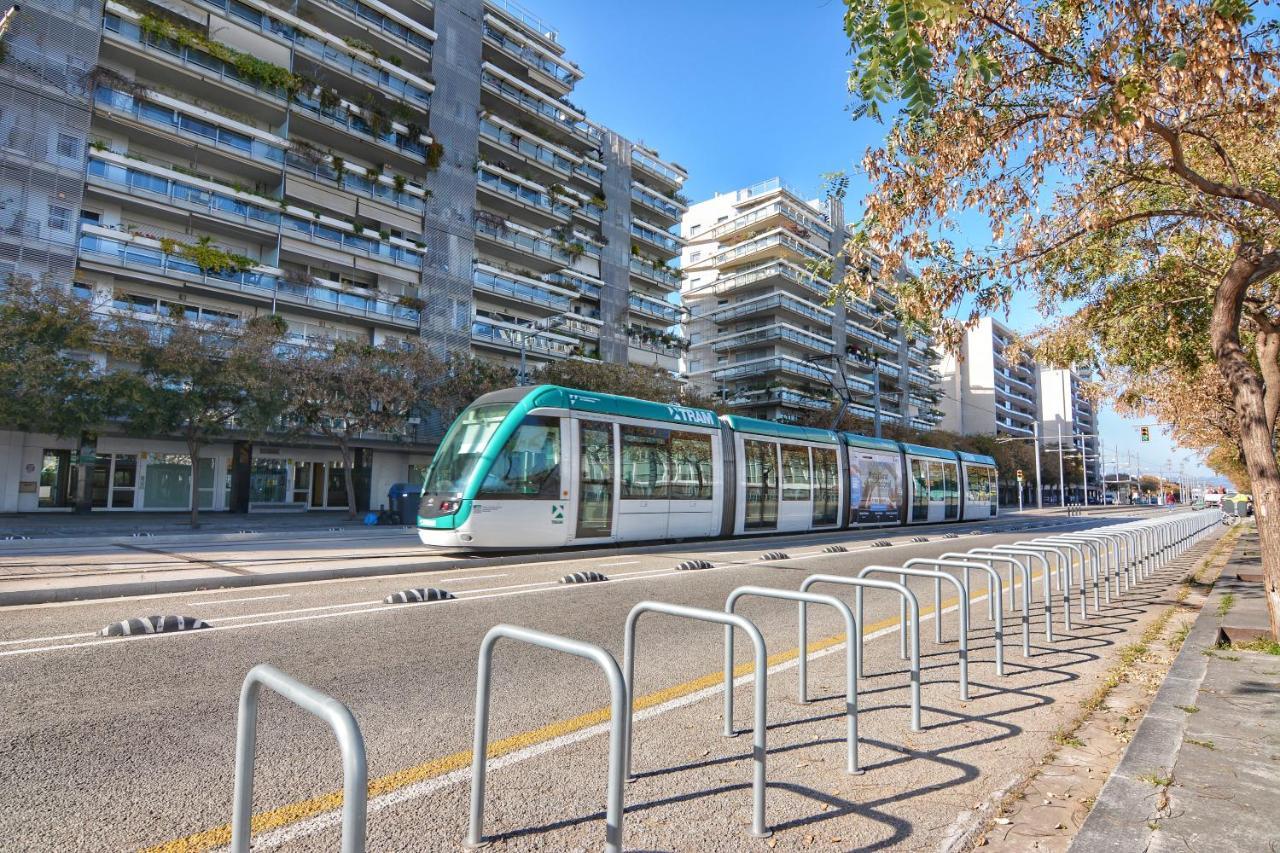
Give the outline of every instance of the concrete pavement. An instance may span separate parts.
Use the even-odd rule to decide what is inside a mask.
[[[350,705],[366,736],[375,795],[370,850],[453,850],[462,836],[475,657],[481,635],[495,622],[515,622],[599,643],[621,658],[621,624],[632,604],[646,597],[720,609],[729,590],[746,583],[792,588],[811,572],[855,573],[858,567],[1039,535],[1016,531],[840,554],[823,553],[828,536],[788,545],[791,560],[764,563],[753,558],[776,542],[713,543],[658,553],[620,549],[615,555],[440,571],[413,577],[377,578],[6,609],[0,627],[0,660],[9,686],[0,702],[0,768],[10,782],[0,793],[0,835],[19,849],[118,850],[192,837],[167,849],[208,849],[224,842],[219,830],[229,818],[232,736],[239,683],[250,666],[266,660]],[[1038,755],[1061,717],[1159,600],[1177,567],[1047,648],[1038,632],[1036,656],[1025,663],[1010,642],[1007,678],[994,677],[985,607],[973,608],[981,638],[973,654],[974,698],[960,703],[954,679],[954,639],[937,647],[925,632],[924,732],[912,734],[907,723],[905,678],[896,653],[896,608],[888,598],[869,595],[867,677],[860,695],[865,776],[843,776],[842,649],[831,639],[812,669],[814,705],[794,702],[795,607],[755,601],[743,610],[764,632],[778,672],[770,683],[770,820],[782,849],[930,846],[943,839]],[[628,790],[628,848],[717,849],[748,844],[743,832],[750,795],[744,737],[725,742],[718,734],[721,632],[713,627],[656,618],[643,631],[637,679],[647,718],[637,725],[636,766],[646,774]],[[514,849],[595,849],[602,837],[603,739],[597,732],[606,695],[589,665],[509,644],[499,649],[492,738],[505,744],[507,764],[491,775],[490,825]],[[334,751],[324,727],[268,697],[262,711],[257,805],[273,832],[259,840],[292,849],[334,849],[330,792],[341,788]],[[213,631],[117,641],[87,635],[116,618],[177,609],[211,621]],[[395,607],[379,603],[393,589],[430,584],[455,590],[458,601]],[[554,582],[562,574],[585,567],[609,573],[609,583],[566,588]],[[839,637],[835,617],[812,608],[812,640]],[[716,569],[676,573],[670,567],[690,555],[713,560]],[[749,722],[749,684],[738,687],[739,727]]]

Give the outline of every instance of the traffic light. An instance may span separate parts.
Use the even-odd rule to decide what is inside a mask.
[[[1016,479],[1020,482],[1024,480],[1024,475],[1022,469],[1018,469],[1016,473]]]
[[[1150,442],[1150,428],[1146,426],[1141,426],[1140,431],[1141,441],[1146,442]]]

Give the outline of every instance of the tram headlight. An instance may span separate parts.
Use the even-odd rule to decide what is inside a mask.
[[[454,512],[459,508],[460,502],[457,500],[452,500],[442,499],[439,504],[439,511],[444,512]]]

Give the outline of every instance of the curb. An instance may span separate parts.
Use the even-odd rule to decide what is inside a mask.
[[[0,553],[21,553],[27,550],[54,547],[71,547],[95,545],[133,545],[144,544],[148,546],[175,545],[194,545],[223,542],[248,542],[309,537],[314,536],[339,537],[356,533],[363,535],[371,534],[416,533],[416,528],[403,525],[366,526],[362,524],[352,524],[343,531],[335,533],[327,528],[286,528],[249,533],[228,532],[190,533],[160,533],[136,536],[132,533],[104,535],[49,536],[45,537],[33,536],[24,539],[5,542],[0,546]]]
[[[1211,604],[1220,593],[1215,592],[1206,599],[1188,635],[1118,764],[1098,794],[1097,799],[1068,850],[1078,853],[1105,851],[1124,853],[1148,848],[1151,832],[1145,821],[1137,818],[1151,813],[1155,788],[1137,777],[1156,771],[1172,769],[1182,744],[1189,716],[1176,705],[1193,706],[1208,668],[1208,660],[1201,652],[1217,643],[1218,626]]]

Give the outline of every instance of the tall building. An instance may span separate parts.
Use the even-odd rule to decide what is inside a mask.
[[[828,305],[832,279],[843,275],[845,230],[841,205],[811,202],[776,178],[691,205],[679,229],[686,242],[680,259],[685,275],[682,291],[689,341],[687,368],[689,380],[746,415],[793,422],[806,413],[829,411],[848,387],[854,416],[873,422],[878,398],[882,423],[929,430],[937,421],[937,375],[930,366],[934,355],[927,337],[909,338],[890,312],[895,300],[879,287],[871,299]]]
[[[1077,465],[1082,448],[1087,461],[1086,470],[1091,502],[1100,493],[1101,465],[1099,449],[1098,424],[1095,404],[1084,393],[1084,383],[1091,381],[1092,375],[1087,369],[1042,367],[1039,371],[1039,406],[1044,450],[1049,453],[1057,453],[1060,447],[1069,459],[1074,455]],[[1068,497],[1080,501],[1082,483],[1068,482]]]
[[[473,353],[515,364],[523,351],[530,365],[568,357],[677,366],[676,310],[666,298],[678,289],[679,238],[668,232],[683,214],[684,169],[590,121],[568,97],[581,76],[550,26],[508,0],[164,0],[49,0],[23,5],[6,36],[0,72],[0,272],[65,282],[116,311],[159,322],[176,315],[241,323],[257,313],[279,312],[295,347],[321,347],[343,338],[384,344],[420,336],[441,355]],[[77,493],[77,450],[93,458],[90,494],[95,509],[185,509],[191,463],[179,441],[127,438],[105,429],[92,447],[47,435],[0,431],[0,511],[65,508]],[[209,448],[199,473],[202,506],[209,509],[302,509],[346,506],[344,478],[337,449],[318,439],[303,444],[227,442]],[[408,442],[371,435],[360,452],[361,481],[376,507],[391,482],[415,479],[428,458],[425,431]]]
[[[1033,358],[1025,352],[1015,356],[1009,349],[1015,335],[1009,328],[989,317],[985,317],[966,332],[959,352],[943,354],[938,363],[942,395],[939,406],[943,413],[941,429],[967,435],[982,434],[1031,438],[1038,415],[1038,368]]]

